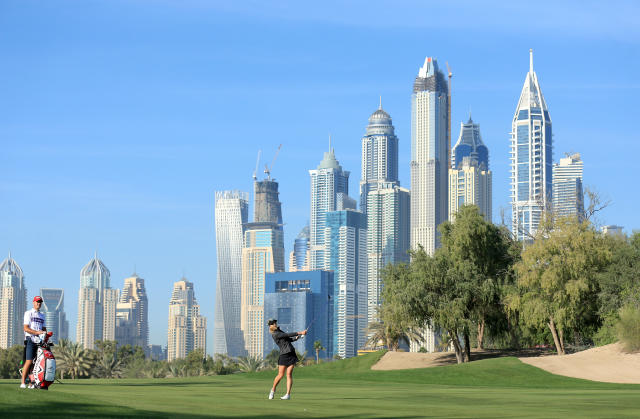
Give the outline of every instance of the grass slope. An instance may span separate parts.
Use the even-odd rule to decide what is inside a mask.
[[[321,417],[336,418],[359,417],[381,418],[448,417],[640,417],[640,385],[626,385],[599,383],[553,375],[512,358],[491,359],[466,364],[425,369],[390,371],[371,371],[370,367],[383,354],[378,353],[347,360],[296,369],[292,401],[266,400],[274,371],[224,376],[137,380],[65,380],[64,384],[55,384],[49,392],[20,390],[16,381],[0,380],[0,416],[9,418],[41,413],[51,417],[87,418],[94,417],[185,417],[189,418],[220,417],[274,418],[279,417]],[[284,393],[285,381],[278,387],[278,396]]]

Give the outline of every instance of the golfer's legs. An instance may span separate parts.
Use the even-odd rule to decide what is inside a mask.
[[[294,365],[289,365],[291,366],[286,367],[287,381],[287,393],[285,394],[290,394],[292,386],[293,379],[292,378],[292,372],[294,368]]]
[[[272,389],[272,391],[275,391],[277,386],[280,381],[284,376],[286,367],[281,365],[279,365],[278,368],[278,375],[275,377]]]
[[[23,366],[22,376],[21,379],[22,379],[21,383],[24,384],[27,376],[29,374],[32,362],[34,362],[30,359],[26,359]]]

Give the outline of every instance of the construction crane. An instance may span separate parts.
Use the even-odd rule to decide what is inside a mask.
[[[447,68],[448,76],[448,131],[447,138],[448,164],[448,168],[451,169],[451,101],[452,77],[452,73],[450,68],[448,62],[445,62]]]
[[[261,154],[261,150],[258,151],[258,152],[256,164],[252,177],[255,182],[257,179],[257,171]]]
[[[282,144],[280,144],[278,148],[270,165],[265,165],[264,173],[267,175],[267,179],[270,180],[271,180],[270,174],[274,164],[282,146]]]

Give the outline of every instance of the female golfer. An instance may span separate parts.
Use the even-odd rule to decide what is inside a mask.
[[[268,321],[269,330],[274,340],[280,351],[278,362],[278,375],[274,378],[273,386],[269,394],[269,399],[273,399],[277,385],[283,377],[286,370],[287,380],[287,391],[285,395],[280,398],[283,400],[289,400],[292,386],[292,372],[298,360],[292,342],[298,339],[302,335],[306,335],[307,331],[287,333],[283,332],[277,325],[277,320],[273,319]]]

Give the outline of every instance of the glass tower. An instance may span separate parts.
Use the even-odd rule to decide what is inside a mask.
[[[309,266],[311,270],[323,269],[326,247],[324,234],[325,222],[325,214],[338,209],[339,193],[343,196],[348,196],[348,180],[350,172],[344,171],[335,157],[334,150],[330,148],[330,151],[324,153],[324,157],[317,168],[309,171],[311,183],[310,226],[310,254],[311,258]]]
[[[413,86],[411,120],[411,209],[410,213],[411,233],[411,248],[415,249],[422,245],[428,254],[432,254],[439,245],[439,234],[436,228],[447,219],[448,184],[449,150],[449,89],[443,72],[439,70],[436,60],[431,57],[427,57],[416,78]]]
[[[294,242],[294,249],[290,254],[289,269],[291,272],[302,271],[309,271],[310,255],[310,246],[309,227],[307,224],[300,232]]]
[[[533,55],[530,49],[530,65],[512,122],[510,156],[511,168],[512,233],[520,240],[531,240],[536,233],[540,220],[542,212],[549,207],[552,191],[552,124],[546,103],[539,85],[537,76],[533,69]]]
[[[236,357],[245,355],[244,342],[240,324],[240,306],[242,275],[242,255],[244,226],[248,221],[248,193],[236,191],[222,191],[215,194],[215,224],[217,263],[217,274],[214,327],[214,352]]]
[[[43,300],[41,310],[45,315],[45,323],[47,330],[53,332],[51,339],[52,341],[57,343],[61,339],[68,339],[68,328],[69,326],[64,309],[64,290],[62,289],[40,288],[40,295]]]
[[[324,269],[334,271],[333,311],[334,315],[333,326],[333,354],[344,358],[355,356],[358,348],[363,347],[366,341],[367,315],[367,240],[366,217],[362,212],[348,209],[326,213],[325,236],[327,240],[327,253]]]
[[[449,220],[453,222],[456,214],[461,206],[471,204],[476,205],[487,222],[492,220],[492,174],[489,168],[489,151],[482,141],[479,124],[474,123],[470,116],[467,123],[461,123],[461,129],[459,138],[452,150],[451,167],[449,174]]]

